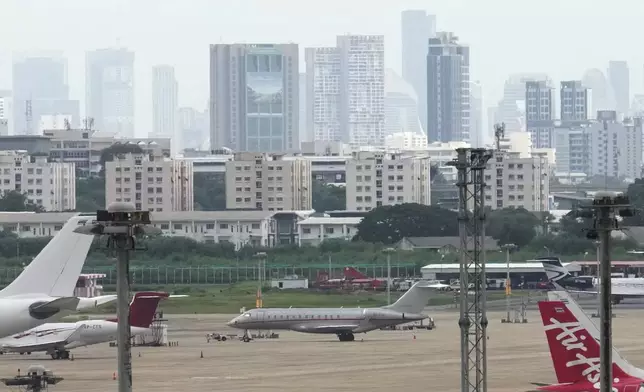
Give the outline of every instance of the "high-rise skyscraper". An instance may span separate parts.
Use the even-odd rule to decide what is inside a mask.
[[[531,134],[532,148],[553,148],[554,126],[555,113],[554,106],[554,98],[553,88],[549,80],[542,80],[540,81],[527,81],[525,89],[526,93],[525,106],[526,104],[526,130]]]
[[[340,113],[344,131],[345,139],[350,144],[356,146],[364,145],[373,146],[383,146],[385,139],[385,113],[384,104],[385,92],[384,35],[344,35],[337,37],[337,46],[340,56],[340,67],[341,73],[340,84],[342,93],[340,95],[341,105]]]
[[[407,10],[402,12],[401,16],[402,38],[402,78],[412,85],[418,97],[418,109],[423,129],[427,129],[427,62],[428,42],[429,38],[434,37],[436,33],[436,19],[435,15],[429,15],[423,10]]]
[[[307,75],[306,89],[309,121],[307,121],[309,132],[315,140],[332,141],[341,141],[354,145],[384,146],[385,136],[385,111],[384,104],[385,98],[384,37],[380,35],[346,35],[337,37],[337,47],[307,48],[305,52]]]
[[[470,140],[472,147],[483,148],[486,142],[486,137],[484,129],[483,116],[483,101],[482,86],[480,81],[470,81]]]
[[[526,93],[526,81],[547,80],[547,74],[536,74],[522,73],[510,75],[504,84],[503,96],[498,105],[498,113],[494,116],[498,119],[496,122],[505,124],[505,131],[506,135],[515,132],[526,131],[525,105]],[[493,136],[493,128],[491,132]]]
[[[320,48],[305,48],[306,74],[306,88],[301,93],[306,95],[307,115],[306,127],[309,141],[343,141],[343,135],[340,109],[341,101],[340,96],[343,92],[340,85],[341,69],[340,53],[337,47],[324,47]]]
[[[589,117],[596,118],[598,110],[615,110],[616,108],[614,93],[612,87],[608,82],[603,72],[598,69],[587,69],[582,78],[582,85],[592,90],[592,99]]]
[[[16,59],[13,65],[13,84],[12,88],[13,100],[13,128],[15,134],[41,134],[39,126],[43,117],[60,116],[67,116],[72,120],[70,125],[76,125],[79,120],[79,102],[69,100],[69,90],[67,82],[67,60],[58,54],[50,57],[24,57]]]
[[[618,115],[626,115],[630,106],[630,81],[628,65],[626,61],[610,61],[608,68],[608,79],[614,93]]]
[[[182,135],[178,130],[177,112],[178,108],[178,84],[175,77],[174,67],[166,65],[153,66],[152,78],[153,124],[153,133],[154,137],[167,137],[171,138],[171,144],[173,153],[179,152],[183,148]]]
[[[458,38],[452,32],[439,32],[436,37],[429,39],[427,62],[427,111],[428,115],[427,132],[429,142],[470,141],[470,100],[469,47],[458,43]]]
[[[581,123],[585,123],[589,118],[589,110],[591,103],[591,92],[584,86],[583,86],[581,81],[562,81],[560,84],[560,117],[562,124],[569,125],[578,125]]]
[[[403,132],[417,134],[423,134],[423,138],[426,139],[426,134],[422,128],[419,117],[417,107],[418,98],[412,86],[391,69],[387,69],[385,83],[385,117],[386,135]]]
[[[102,49],[86,53],[86,117],[93,119],[95,129],[102,131],[114,133],[118,136],[125,137],[134,137],[134,52],[122,49]]]
[[[261,152],[280,152],[299,150],[299,95],[298,44],[217,44],[210,47],[210,141],[212,150],[226,147],[238,151]]]

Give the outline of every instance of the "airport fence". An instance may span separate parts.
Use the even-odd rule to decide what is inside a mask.
[[[175,266],[155,266],[131,267],[131,284],[148,285],[201,284],[227,284],[246,281],[255,281],[260,278],[258,266],[246,265],[238,266],[191,266],[187,267]],[[301,278],[306,278],[310,281],[315,281],[319,272],[329,270],[329,265],[316,264],[302,266],[266,265],[264,280],[277,279],[295,275]],[[104,285],[116,285],[116,266],[113,267],[85,267],[82,273],[93,274],[103,274],[107,276],[99,281]],[[391,264],[391,278],[397,278],[418,276],[420,272],[415,264]],[[377,277],[387,277],[387,267],[380,264],[376,265],[351,265],[356,269],[368,276]],[[15,279],[23,268],[9,268],[0,268],[0,286],[5,286]],[[342,277],[343,266],[331,267],[331,277]]]

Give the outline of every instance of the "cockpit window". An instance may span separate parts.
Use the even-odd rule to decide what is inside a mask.
[[[243,317],[247,318],[250,317],[250,313],[245,313],[244,312]]]

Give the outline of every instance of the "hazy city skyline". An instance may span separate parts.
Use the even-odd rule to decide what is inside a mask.
[[[10,88],[12,52],[30,50],[62,50],[68,61],[70,98],[79,100],[85,108],[84,52],[107,47],[125,47],[135,53],[135,101],[137,134],[152,131],[152,66],[163,63],[174,66],[180,88],[179,105],[205,109],[208,98],[208,52],[210,43],[297,43],[300,48],[301,73],[303,69],[304,47],[333,46],[338,34],[385,34],[385,65],[401,74],[401,11],[411,9],[420,9],[436,16],[436,30],[454,32],[459,40],[471,48],[471,80],[481,80],[484,108],[496,105],[502,94],[504,81],[511,73],[544,72],[556,81],[581,79],[586,68],[598,68],[606,73],[609,60],[627,61],[629,65],[631,95],[642,93],[642,67],[644,55],[615,37],[635,36],[644,29],[637,21],[638,12],[624,12],[625,9],[637,10],[639,4],[632,0],[618,1],[615,7],[589,7],[579,0],[571,0],[564,3],[547,0],[534,9],[506,0],[489,1],[484,4],[469,0],[438,0],[429,4],[415,0],[407,0],[375,7],[365,1],[342,2],[335,0],[328,1],[312,15],[308,4],[286,0],[277,5],[248,0],[229,3],[193,0],[188,7],[182,2],[166,0],[115,1],[107,3],[95,1],[61,0],[53,4],[40,0],[5,0],[2,12],[7,16],[0,28],[0,36],[14,38],[0,48],[0,89]],[[525,29],[527,20],[548,20],[548,29]],[[570,31],[585,31],[577,39],[574,54],[570,50],[570,40],[566,38]]]

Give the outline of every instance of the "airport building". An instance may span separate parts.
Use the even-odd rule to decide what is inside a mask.
[[[298,245],[318,246],[324,241],[330,239],[339,239],[351,241],[358,231],[358,225],[363,218],[361,217],[326,217],[310,217],[297,223],[298,227],[298,236],[299,240]]]
[[[273,155],[262,153],[238,153],[233,156],[233,160],[225,162],[226,174],[226,209],[254,209],[270,211],[310,210],[312,205],[311,161],[300,157],[285,160],[282,155]]]
[[[134,154],[126,154],[119,156],[115,156],[113,161],[106,162],[105,169],[105,205],[115,202],[127,202],[135,204],[136,210],[147,210],[157,212],[182,211],[192,211],[194,206],[192,162],[184,160],[175,160],[165,157],[159,149],[150,153]]]
[[[162,230],[163,236],[180,237],[188,237],[198,242],[215,243],[231,243],[238,249],[247,246],[255,246],[272,247],[278,244],[298,243],[296,222],[307,218],[315,211],[286,211],[282,212],[254,211],[164,211],[151,213],[152,225]],[[47,237],[54,236],[63,226],[66,221],[78,213],[72,212],[44,213],[22,212],[0,212],[0,230],[6,230],[12,232],[22,238]]]
[[[73,163],[65,163],[49,162],[46,156],[31,156],[25,151],[0,151],[0,193],[11,191],[17,191],[26,195],[30,203],[40,205],[47,211],[62,211],[76,209],[75,171]]]

